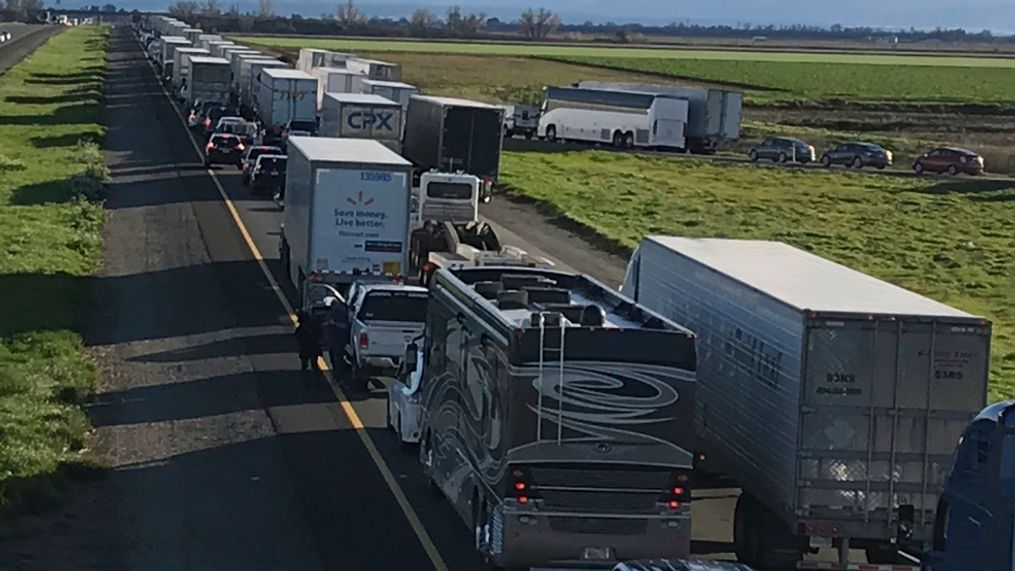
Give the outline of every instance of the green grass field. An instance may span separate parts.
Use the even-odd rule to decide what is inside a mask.
[[[552,154],[504,153],[502,181],[516,194],[531,199],[602,236],[631,249],[645,235],[657,233],[691,236],[781,240],[975,314],[985,315],[994,322],[991,398],[1015,398],[1015,255],[1015,231],[1015,182],[1002,184],[971,180],[917,179],[760,168],[695,161],[649,158],[604,152],[577,152]]]
[[[340,51],[398,52],[448,53],[461,54],[523,56],[673,59],[779,62],[842,63],[895,65],[1015,68],[1015,59],[962,56],[890,55],[854,53],[806,53],[791,51],[782,52],[772,51],[642,48],[555,45],[518,43],[511,44],[355,39],[303,37],[229,35],[230,39],[245,44],[256,44],[285,48],[319,48]]]
[[[108,32],[105,28],[77,27],[60,34],[0,78],[0,299],[4,299],[0,311],[0,510],[38,507],[50,498],[66,467],[77,462],[89,426],[80,406],[96,380],[95,368],[86,355],[80,334],[88,275],[96,269],[101,255],[99,232],[104,218],[101,206],[81,196],[96,197],[104,169],[96,143],[104,132],[98,121],[101,108],[101,86]]]
[[[736,85],[748,89],[748,97],[755,102],[794,100],[810,101],[833,100],[908,102],[1007,104],[1015,103],[1015,69],[999,66],[954,66],[941,63],[935,65],[898,63],[890,64],[799,61],[783,61],[695,59],[568,57],[555,59],[581,64],[634,72],[649,73],[671,78]]]

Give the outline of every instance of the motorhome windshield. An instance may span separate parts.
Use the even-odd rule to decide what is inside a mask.
[[[473,185],[466,183],[444,182],[429,182],[427,185],[427,197],[434,199],[448,199],[465,200],[470,198],[474,192]]]

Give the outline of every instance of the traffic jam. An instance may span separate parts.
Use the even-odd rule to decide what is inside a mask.
[[[394,438],[415,456],[425,481],[454,508],[478,556],[489,569],[741,570],[836,569],[945,571],[1011,569],[1015,505],[1015,403],[986,403],[991,322],[780,242],[645,235],[631,256],[623,284],[609,285],[506,242],[479,209],[494,200],[505,136],[554,139],[566,134],[535,120],[536,109],[429,95],[402,81],[400,65],[305,47],[294,65],[166,16],[149,16],[137,28],[139,42],[202,149],[206,168],[237,168],[252,197],[274,201],[282,216],[277,248],[283,275],[296,293],[297,339],[303,369],[325,368],[352,394],[381,390],[387,394],[387,421]],[[736,562],[704,560],[692,550],[694,497],[711,488],[736,488],[738,496],[729,517]],[[650,86],[582,84],[547,90],[547,99],[582,105],[609,97],[660,106]],[[688,146],[676,133],[658,130],[659,146]],[[695,108],[696,93],[689,87],[681,112]],[[693,143],[707,150],[717,143],[704,135]],[[621,132],[617,144],[642,145]]]

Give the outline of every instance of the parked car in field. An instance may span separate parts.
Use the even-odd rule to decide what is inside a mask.
[[[262,194],[272,197],[284,187],[286,176],[287,156],[280,154],[261,154],[256,159],[250,175],[250,184],[253,194],[257,195]]]
[[[240,138],[232,134],[217,133],[212,134],[205,147],[205,166],[209,167],[215,164],[225,164],[238,165],[241,161],[243,152],[245,147]]]
[[[254,145],[247,148],[238,166],[242,171],[241,181],[243,185],[249,185],[252,172],[258,157],[263,154],[280,155],[286,155],[280,147],[272,145]]]
[[[947,173],[953,176],[962,173],[973,175],[978,175],[984,173],[984,162],[982,157],[976,153],[966,149],[954,147],[942,147],[931,151],[917,158],[913,166],[914,171],[919,175],[925,172],[940,173]]]
[[[793,162],[805,164],[816,160],[815,148],[798,138],[786,137],[772,137],[756,145],[749,151],[748,155],[752,162],[761,159],[766,159],[782,163]]]
[[[893,157],[891,152],[876,144],[861,142],[846,142],[825,151],[821,157],[821,162],[826,168],[835,165],[843,165],[859,169],[867,166],[871,166],[882,169],[892,165]]]

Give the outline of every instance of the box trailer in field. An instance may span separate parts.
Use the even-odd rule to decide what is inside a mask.
[[[584,81],[577,84],[582,89],[627,91],[665,95],[685,99],[689,104],[686,136],[689,150],[696,153],[712,153],[728,143],[737,141],[740,137],[743,97],[740,92],[719,89],[609,82]]]
[[[360,89],[363,93],[377,95],[398,103],[404,107],[407,107],[410,100],[413,95],[419,94],[419,89],[415,86],[406,83],[395,81],[387,81],[367,79],[360,80]]]
[[[538,136],[552,141],[559,140],[609,144],[623,148],[658,148],[684,150],[687,146],[686,133],[689,105],[686,100],[665,95],[609,90],[597,90],[561,87],[548,87],[546,91],[539,121]]]
[[[225,102],[229,100],[230,88],[230,71],[229,64],[225,59],[205,56],[188,56],[184,58],[189,60],[189,77],[184,94],[184,99],[188,105],[193,105],[198,102],[211,101]]]
[[[343,68],[327,67],[314,67],[311,73],[318,80],[317,106],[320,109],[323,103],[323,95],[326,93],[361,93],[360,83],[367,78],[360,74]]]
[[[260,90],[257,101],[260,118],[266,127],[283,126],[290,121],[316,121],[316,98],[317,82],[315,78],[298,70],[271,68],[266,68],[261,71]]]
[[[380,142],[393,151],[400,152],[403,110],[398,103],[377,95],[342,93],[329,93],[324,96],[320,114],[320,135],[326,137],[374,139]]]
[[[174,89],[179,89],[182,84],[182,80],[189,75],[189,59],[185,59],[184,56],[210,56],[208,51],[200,48],[190,47],[179,47],[174,50],[174,63],[172,75]]]
[[[164,36],[160,38],[161,44],[161,52],[159,58],[162,64],[173,61],[173,53],[177,47],[193,47],[193,45],[185,38],[181,36]]]
[[[346,61],[355,57],[353,54],[329,51],[328,50],[309,48],[301,48],[298,56],[296,69],[309,73],[316,68],[324,67],[339,68],[345,69]]]
[[[300,293],[304,305],[311,302],[307,289],[314,284],[342,285],[356,279],[402,275],[407,271],[410,204],[412,179],[411,164],[375,140],[291,136],[288,140],[288,155],[283,227],[281,232],[280,251],[284,271]]]
[[[257,105],[257,101],[260,95],[260,88],[262,79],[261,72],[265,69],[288,69],[291,67],[286,63],[279,60],[256,60],[250,63],[249,80],[249,84],[246,91],[248,95],[247,99],[242,102],[246,105]]]
[[[390,81],[401,81],[401,66],[398,64],[371,59],[353,57],[346,60],[345,67],[351,71],[358,73],[365,76],[370,79]]]
[[[952,462],[954,448],[967,423],[984,407],[987,389],[991,326],[990,322],[782,243],[744,240],[696,239],[657,236],[645,238],[632,256],[622,290],[625,295],[692,329],[698,337],[698,388],[694,429],[705,458],[700,468],[732,477],[743,489],[734,517],[736,551],[747,563],[760,567],[791,568],[808,548],[838,545],[841,564],[846,565],[850,547],[866,549],[871,563],[891,563],[897,559],[894,541],[900,534],[924,543],[931,538],[937,500]]]
[[[492,191],[492,187],[498,176],[502,146],[503,108],[482,103],[460,99],[416,95],[411,98],[406,114],[403,141],[403,154],[421,171],[438,170],[442,172],[453,172],[460,171],[480,177],[484,182],[484,200],[488,201]]]

